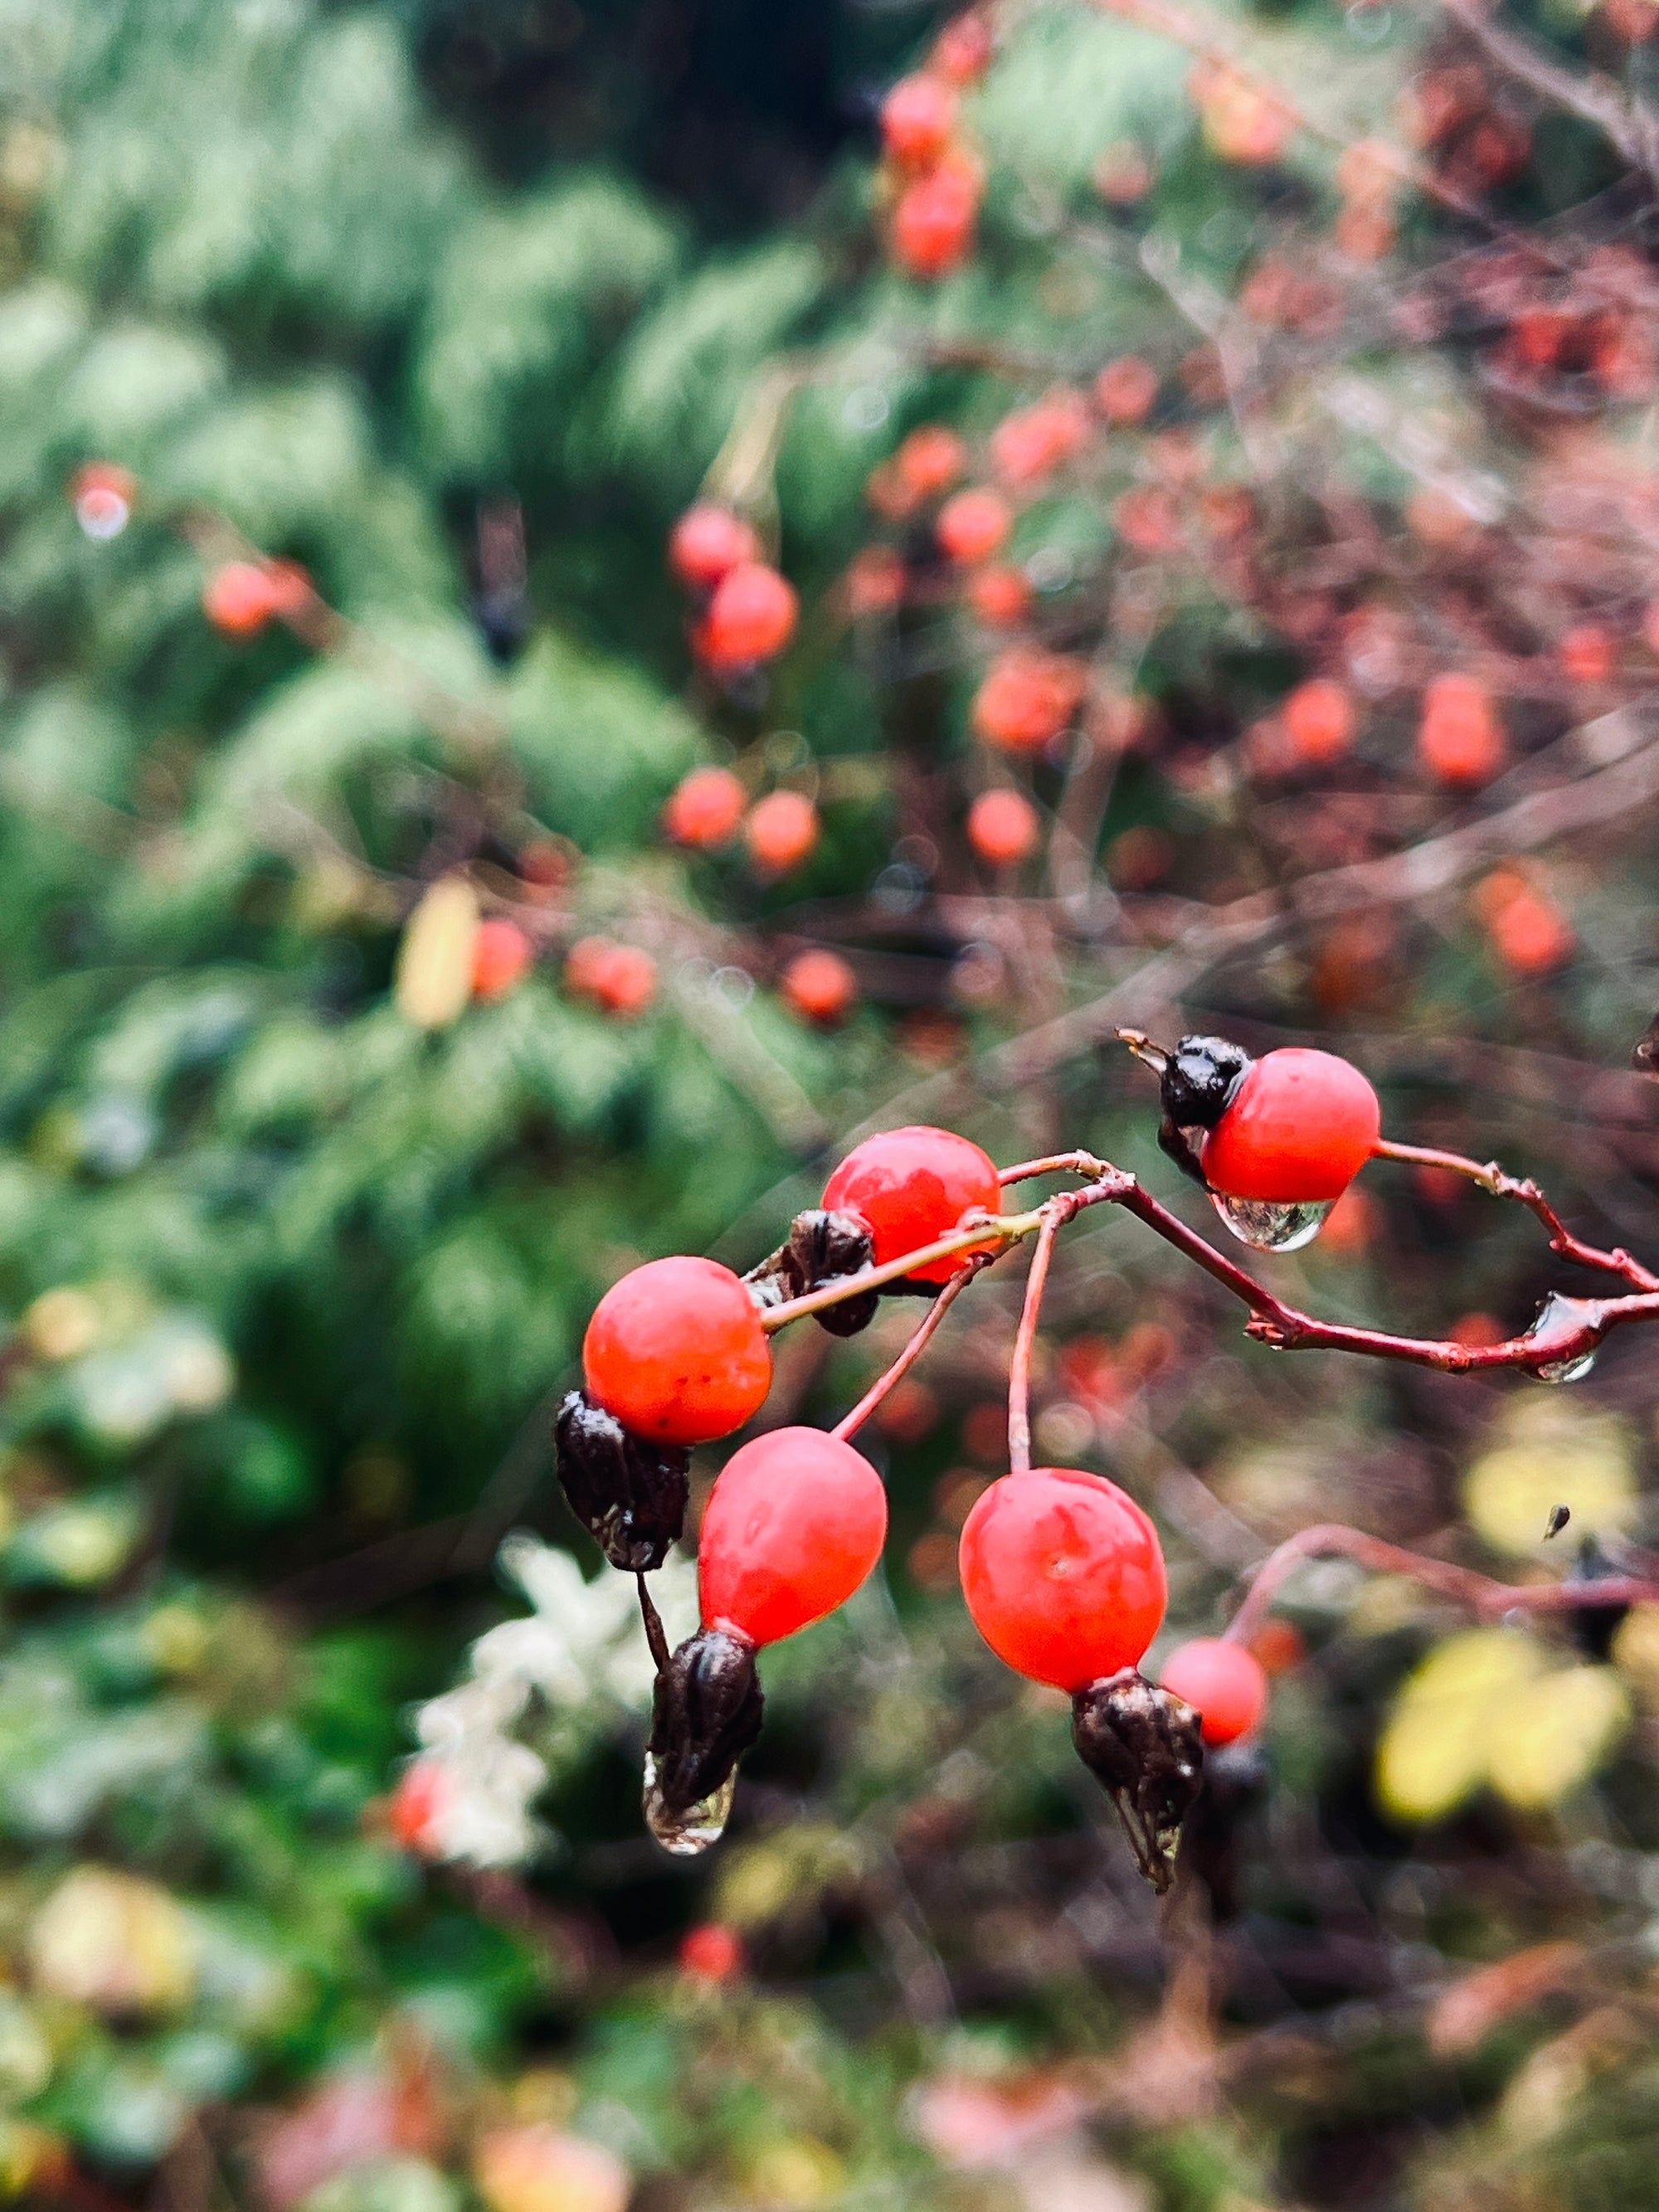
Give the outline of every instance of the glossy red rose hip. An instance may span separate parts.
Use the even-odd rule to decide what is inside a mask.
[[[1316,1203],[1337,1199],[1374,1151],[1380,1132],[1380,1109],[1376,1092],[1361,1072],[1334,1055],[1308,1048],[1289,1048],[1270,1053],[1251,1066],[1202,1150],[1205,1177],[1217,1192],[1231,1198],[1277,1203]]]
[[[1012,1474],[994,1483],[976,1501],[963,1528],[959,1555],[962,1587],[970,1615],[988,1645],[1017,1672],[1073,1693],[1139,1662],[1163,1620],[1168,1594],[1161,1546],[1152,1521],[1124,1492],[1104,1478],[1079,1470],[1044,1468]]]
[[[1160,1683],[1200,1712],[1204,1744],[1218,1748],[1247,1735],[1259,1725],[1268,1702],[1268,1681],[1261,1663],[1248,1649],[1222,1638],[1194,1638],[1173,1650],[1159,1672]]]
[[[887,1528],[887,1497],[874,1468],[852,1445],[820,1431],[793,1426],[756,1438],[736,1452],[718,1477],[702,1517],[698,1542],[699,1601],[704,1626],[730,1628],[757,1646],[778,1642],[836,1608],[862,1584],[880,1555]]]
[[[856,1147],[832,1174],[820,1202],[826,1210],[854,1212],[867,1222],[874,1237],[874,1264],[882,1265],[947,1236],[971,1208],[1000,1214],[1001,1195],[995,1165],[977,1145],[950,1131],[914,1125],[877,1135]],[[912,1271],[914,1280],[945,1283],[962,1264],[961,1255],[948,1255]]]
[[[769,1389],[772,1360],[757,1309],[745,1286],[732,1271],[703,1257],[676,1256],[649,1262],[625,1275],[605,1295],[590,1322],[582,1348],[587,1395],[636,1435],[674,1444],[695,1444],[730,1434],[757,1412]]]

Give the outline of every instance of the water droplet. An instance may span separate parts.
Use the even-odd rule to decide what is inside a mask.
[[[737,1775],[736,1767],[718,1789],[683,1812],[669,1812],[656,1784],[656,1761],[647,1751],[644,1765],[643,1813],[647,1826],[657,1843],[672,1856],[690,1856],[702,1853],[720,1839],[728,1822],[735,1795]]]
[[[1564,1346],[1582,1337],[1586,1326],[1596,1326],[1601,1316],[1595,1303],[1552,1293],[1541,1304],[1531,1328],[1527,1333],[1527,1340],[1546,1354],[1554,1346]],[[1599,1339],[1584,1348],[1575,1348],[1560,1358],[1544,1358],[1530,1370],[1539,1381],[1552,1384],[1565,1384],[1583,1379],[1592,1371],[1599,1349]]]
[[[1239,1240],[1256,1249],[1282,1254],[1295,1252],[1312,1243],[1328,1216],[1335,1201],[1281,1202],[1236,1199],[1212,1192],[1212,1204],[1224,1224]]]

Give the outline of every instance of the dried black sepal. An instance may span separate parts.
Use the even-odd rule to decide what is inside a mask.
[[[795,1217],[787,1241],[744,1279],[763,1309],[772,1308],[863,1272],[873,1264],[873,1239],[868,1225],[860,1216],[847,1212],[810,1209]],[[866,1327],[877,1311],[881,1292],[876,1290],[823,1308],[813,1316],[829,1334],[848,1338]]]
[[[657,1677],[649,1740],[652,1790],[660,1810],[670,1820],[684,1815],[720,1789],[760,1734],[764,1707],[753,1646],[719,1628],[703,1628],[680,1646]]]
[[[1073,1735],[1077,1753],[1112,1796],[1142,1875],[1160,1894],[1170,1886],[1183,1823],[1203,1784],[1204,1753],[1197,1712],[1173,1693],[1148,1681],[1134,1668],[1126,1668],[1079,1692],[1073,1699]]]
[[[1207,1189],[1197,1148],[1188,1132],[1214,1129],[1253,1063],[1250,1056],[1230,1039],[1190,1034],[1179,1039],[1160,1068],[1160,1102],[1164,1113],[1158,1133],[1159,1146],[1188,1176]]]
[[[1583,1605],[1575,1607],[1567,1617],[1573,1643],[1589,1659],[1604,1663],[1610,1656],[1613,1639],[1630,1610],[1626,1605],[1614,1604],[1603,1606]],[[1612,1557],[1593,1534],[1584,1538],[1565,1579],[1570,1584],[1583,1586],[1625,1576],[1630,1571]]]
[[[683,1532],[689,1497],[689,1451],[648,1442],[632,1434],[613,1416],[578,1390],[567,1395],[554,1424],[559,1481],[574,1511],[595,1537],[611,1565],[629,1571],[653,1571],[663,1565],[670,1548]]]

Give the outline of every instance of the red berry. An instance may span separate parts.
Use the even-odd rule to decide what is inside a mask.
[[[815,850],[821,832],[817,807],[802,793],[788,788],[774,792],[757,803],[748,817],[744,836],[754,866],[768,876],[783,875],[799,865]]]
[[[730,1981],[743,1972],[745,1962],[743,1940],[734,1929],[717,1922],[693,1927],[681,1940],[677,1955],[680,1972],[690,1979],[710,1983]]]
[[[751,526],[724,507],[711,501],[699,501],[684,513],[674,526],[668,542],[668,564],[672,574],[686,590],[700,594],[712,591],[732,569],[757,560],[759,547]]]
[[[686,1445],[712,1441],[741,1426],[763,1404],[770,1384],[772,1361],[757,1308],[746,1287],[731,1270],[702,1257],[675,1256],[647,1263],[625,1275],[606,1292],[591,1319],[583,1343],[584,1377],[588,1395],[636,1435],[658,1442]]]
[[[716,766],[706,766],[691,770],[677,787],[664,806],[662,819],[665,831],[675,842],[700,850],[713,850],[728,842],[740,826],[749,801],[742,782],[730,769]]]
[[[1082,698],[1087,678],[1081,662],[1025,646],[1015,646],[1000,653],[992,665],[975,696],[972,710],[973,729],[988,743],[1002,750],[1024,753],[1039,751],[1068,726]]]
[[[605,1012],[630,1020],[644,1012],[656,996],[657,969],[650,955],[640,948],[619,944],[605,936],[582,939],[569,947],[563,975],[567,988],[576,995],[586,998]]]
[[[1158,375],[1150,364],[1139,357],[1130,355],[1109,363],[1097,374],[1093,389],[1097,407],[1109,424],[1131,425],[1142,422],[1150,412],[1158,392]]]
[[[982,76],[993,58],[994,37],[986,16],[969,10],[947,22],[939,33],[932,50],[931,66],[951,83],[960,86],[969,84]]]
[[[1079,393],[1062,390],[1005,417],[991,435],[990,455],[997,474],[1006,483],[1022,489],[1037,485],[1058,466],[1078,453],[1087,442],[1091,428],[1086,405]]]
[[[884,1264],[951,1233],[968,1211],[977,1209],[995,1216],[1001,1212],[1001,1194],[994,1163],[973,1142],[951,1132],[924,1126],[911,1126],[872,1137],[855,1147],[832,1173],[821,1200],[826,1210],[848,1210],[861,1216],[873,1232],[875,1264]],[[962,1264],[961,1255],[947,1255],[912,1271],[912,1280],[946,1282]]]
[[[70,498],[77,522],[85,537],[101,543],[118,536],[129,522],[137,492],[137,481],[131,471],[114,463],[94,462],[77,470],[70,483]]]
[[[880,110],[880,125],[884,148],[896,165],[914,172],[932,168],[949,146],[956,117],[956,99],[949,86],[937,77],[917,73],[897,82],[888,94]]]
[[[838,954],[825,949],[813,949],[800,953],[789,962],[782,975],[782,995],[792,1010],[805,1019],[830,1028],[841,1022],[859,1000],[857,979],[849,963]]]
[[[210,623],[222,634],[234,638],[252,637],[263,629],[277,610],[278,592],[274,592],[268,570],[263,565],[240,561],[222,564],[209,576],[202,593],[203,611]]]
[[[1343,686],[1328,679],[1316,678],[1298,685],[1287,696],[1281,710],[1282,724],[1297,760],[1307,765],[1323,765],[1343,756],[1351,745],[1358,721],[1353,699]]]
[[[1453,672],[1435,678],[1426,689],[1417,742],[1419,759],[1431,775],[1445,783],[1474,785],[1489,781],[1504,764],[1507,748],[1504,729],[1487,688],[1473,677]]]
[[[472,988],[475,995],[487,1000],[505,996],[520,982],[532,963],[534,955],[532,942],[518,924],[507,918],[490,918],[481,921],[474,936]]]
[[[1039,821],[1035,807],[1020,793],[1011,790],[995,789],[981,793],[971,805],[967,821],[967,835],[973,851],[988,866],[1012,867],[1026,860],[1036,849],[1039,836]]]
[[[1011,533],[1013,517],[1007,502],[997,491],[975,487],[958,493],[945,503],[934,527],[937,542],[947,558],[958,566],[973,566],[988,558],[1000,550]]]
[[[938,498],[960,479],[967,465],[967,450],[962,439],[945,426],[926,424],[907,435],[894,457],[893,465],[899,482],[915,501]]]
[[[1261,1721],[1268,1701],[1268,1680],[1261,1663],[1247,1648],[1221,1638],[1192,1638],[1172,1651],[1159,1673],[1160,1683],[1200,1712],[1203,1742],[1209,1747],[1220,1747],[1251,1733]]]
[[[852,1445],[819,1431],[790,1426],[758,1437],[740,1448],[721,1470],[705,1508],[697,1540],[701,1615],[706,1627],[727,1627],[757,1646],[778,1642],[832,1611],[856,1592],[878,1559],[888,1527],[886,1493],[874,1468]]]
[[[1574,935],[1570,923],[1553,902],[1528,885],[1522,884],[1489,914],[1486,923],[1494,951],[1504,966],[1517,976],[1528,977],[1547,974],[1564,964],[1574,950]]]
[[[406,1851],[432,1853],[436,1844],[438,1826],[453,1797],[452,1786],[441,1767],[430,1759],[417,1759],[406,1767],[386,1807],[386,1826],[393,1839]]]
[[[902,266],[918,277],[931,279],[944,276],[966,258],[973,242],[981,187],[977,170],[963,161],[942,161],[938,168],[905,187],[893,212],[890,236],[894,253]]]
[[[731,670],[771,659],[785,649],[794,632],[799,611],[796,592],[775,568],[752,560],[731,568],[717,585],[697,638],[701,656],[718,670]]]
[[[968,580],[965,595],[969,607],[980,622],[992,629],[1017,628],[1029,614],[1032,605],[1032,590],[1024,569],[1009,563],[995,563],[979,569]]]
[[[1252,1065],[1202,1149],[1204,1176],[1217,1192],[1229,1197],[1274,1203],[1316,1203],[1337,1199],[1372,1153],[1380,1133],[1380,1107],[1374,1088],[1358,1069],[1334,1055],[1301,1047],[1271,1052]]]
[[[1073,1693],[1139,1662],[1161,1623],[1167,1599],[1162,1548],[1152,1522],[1133,1499],[1105,1478],[1077,1470],[1044,1468],[1008,1474],[993,1484],[975,1502],[963,1527],[958,1555],[964,1599],[980,1634],[1001,1659],[1023,1674]]]

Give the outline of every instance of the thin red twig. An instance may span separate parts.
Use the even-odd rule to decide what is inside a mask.
[[[838,1439],[849,1440],[915,1363],[939,1327],[953,1303],[973,1278],[996,1255],[982,1252],[971,1255],[961,1270],[945,1285],[896,1358],[830,1433]]]
[[[1046,1205],[1026,1282],[1024,1302],[1009,1370],[1007,1428],[1010,1471],[1028,1472],[1030,1466],[1030,1386],[1031,1364],[1042,1297],[1056,1236],[1060,1226],[1077,1209],[1066,1200],[1055,1200]]]
[[[1224,1632],[1227,1640],[1247,1644],[1261,1626],[1280,1589],[1297,1567],[1315,1557],[1345,1556],[1373,1571],[1408,1576],[1489,1621],[1517,1611],[1545,1613],[1659,1601],[1659,1583],[1632,1576],[1514,1586],[1458,1565],[1426,1557],[1342,1524],[1320,1524],[1296,1534],[1277,1547],[1257,1570],[1249,1589]]]

